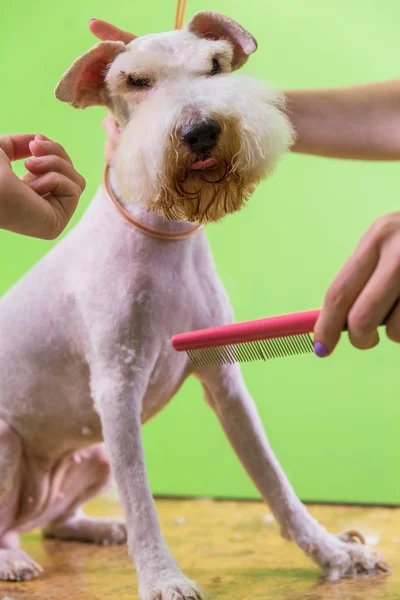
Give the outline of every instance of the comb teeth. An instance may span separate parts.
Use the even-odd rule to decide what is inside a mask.
[[[265,361],[275,358],[281,358],[294,355],[302,354],[313,353],[313,344],[310,334],[300,334],[298,335],[247,342],[231,345],[190,350],[187,353],[194,366],[198,368],[218,364],[222,365],[226,364],[243,363],[255,361]]]

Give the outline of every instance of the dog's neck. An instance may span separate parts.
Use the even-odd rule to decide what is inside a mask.
[[[144,225],[162,233],[180,233],[193,228],[193,224],[183,221],[168,220],[162,215],[150,210],[146,207],[138,203],[125,202],[119,188],[112,165],[110,166],[108,172],[110,190],[118,202],[122,207],[125,213],[134,217],[134,219],[138,221]]]

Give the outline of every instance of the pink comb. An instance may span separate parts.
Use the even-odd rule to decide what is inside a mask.
[[[179,352],[186,351],[195,367],[200,367],[215,364],[230,364],[238,362],[265,361],[269,359],[301,354],[313,353],[314,349],[311,335],[321,310],[313,310],[305,312],[295,313],[252,321],[221,326],[173,336],[171,341],[174,349]],[[386,322],[398,304],[399,298],[384,320],[382,324]]]
[[[194,365],[198,367],[214,364],[223,364],[239,362],[247,362],[261,360],[265,361],[269,359],[313,352],[313,344],[311,335],[321,310],[313,310],[305,312],[289,314],[275,317],[221,326],[172,336],[172,345],[177,352],[186,351]]]

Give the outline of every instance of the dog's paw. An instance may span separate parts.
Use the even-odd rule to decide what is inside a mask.
[[[335,544],[311,551],[311,554],[316,562],[320,565],[323,574],[329,581],[334,582],[344,578],[355,578],[376,576],[390,573],[390,568],[383,557],[376,551],[371,549],[365,545],[365,540],[361,533],[354,531],[347,531],[338,535],[334,538]]]
[[[24,552],[19,550],[0,549],[0,580],[5,581],[26,581],[31,580],[39,576],[43,571],[42,567],[39,565]]]
[[[182,575],[178,576],[172,577],[149,585],[141,585],[140,590],[140,596],[142,600],[202,600],[202,596],[195,584]]]
[[[84,516],[73,516],[64,521],[51,524],[44,529],[43,533],[46,538],[60,539],[70,541],[78,541],[103,545],[121,545],[127,543],[127,532],[125,523],[121,520],[117,519],[96,519]]]

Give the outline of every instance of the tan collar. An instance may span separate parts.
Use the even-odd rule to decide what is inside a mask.
[[[154,229],[142,223],[126,211],[112,189],[109,176],[109,165],[106,163],[103,173],[103,184],[107,195],[111,201],[114,207],[123,219],[138,230],[147,235],[158,239],[174,241],[188,238],[199,232],[204,228],[204,224],[195,224],[180,232],[167,232]]]

